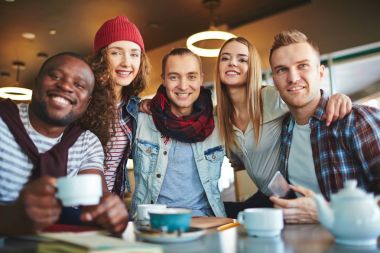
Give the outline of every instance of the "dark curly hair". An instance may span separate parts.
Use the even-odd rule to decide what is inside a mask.
[[[99,138],[106,154],[108,153],[107,143],[115,132],[115,127],[114,120],[117,115],[116,100],[116,96],[114,92],[114,87],[117,85],[112,79],[106,54],[106,48],[102,48],[96,56],[90,56],[89,59],[90,64],[95,76],[95,85],[91,100],[87,110],[80,120],[80,124],[83,128],[91,131]],[[129,85],[122,88],[122,98],[127,99],[132,96],[137,96],[144,90],[147,85],[150,72],[150,64],[145,52],[142,52],[141,57],[141,64],[137,75]]]

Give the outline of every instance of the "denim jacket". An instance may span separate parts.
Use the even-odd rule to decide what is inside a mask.
[[[139,106],[140,98],[135,96],[131,96],[128,100],[128,101],[123,102],[122,109],[122,118],[123,120],[127,118],[128,117],[127,113],[131,116],[132,122],[132,138],[131,142],[133,143],[136,135],[137,123],[137,119]],[[128,175],[127,166],[127,159],[126,159],[123,166],[124,167],[125,187],[130,193],[131,190],[130,183]]]
[[[161,134],[156,128],[151,116],[143,113],[139,113],[135,141],[133,147],[134,170],[136,186],[133,197],[132,206],[132,215],[136,212],[138,204],[156,203],[158,198],[165,175],[168,163],[168,158],[170,147],[172,143],[170,139],[162,138]],[[203,141],[191,144],[198,172],[210,206],[215,216],[223,217],[226,216],[218,185],[218,181],[220,177],[221,167],[225,153],[225,151],[219,139],[219,132],[216,126],[212,134]],[[186,178],[183,183],[186,184]]]

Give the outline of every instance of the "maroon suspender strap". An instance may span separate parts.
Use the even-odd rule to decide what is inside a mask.
[[[66,176],[67,172],[68,149],[73,145],[84,130],[77,126],[73,125],[66,128],[60,142],[55,145],[49,150],[40,155],[37,148],[29,136],[19,116],[19,111],[17,106],[11,100],[7,99],[0,102],[0,115],[2,119],[7,125],[14,137],[16,141],[20,146],[21,148],[31,160],[34,166],[31,178],[34,179],[44,175],[56,177]]]

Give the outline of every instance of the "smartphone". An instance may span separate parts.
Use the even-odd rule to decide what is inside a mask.
[[[271,191],[273,195],[278,197],[285,198],[290,198],[292,197],[294,193],[289,186],[288,182],[286,180],[283,176],[279,171],[277,171],[271,180],[268,185],[268,187]]]

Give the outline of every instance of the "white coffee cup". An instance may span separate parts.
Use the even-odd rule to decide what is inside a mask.
[[[152,211],[163,210],[167,208],[168,207],[164,204],[139,204],[137,207],[137,221],[138,221],[143,225],[148,225],[150,221],[150,217],[149,212]]]
[[[284,226],[283,219],[283,214],[281,209],[269,208],[250,208],[243,211],[239,212],[238,216],[238,220],[242,225],[243,223],[247,232],[249,236],[267,237],[278,236],[281,232]]]
[[[62,177],[57,180],[57,192],[56,196],[61,200],[63,206],[94,205],[98,204],[102,195],[102,185],[101,176],[94,174],[84,174],[71,177]]]

